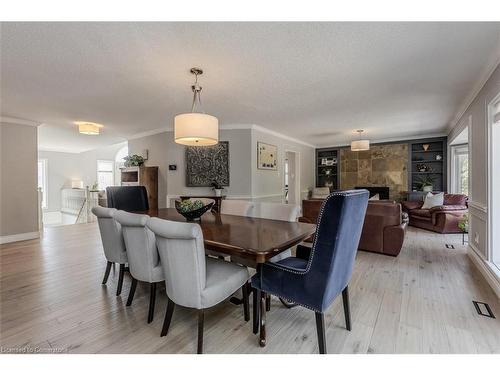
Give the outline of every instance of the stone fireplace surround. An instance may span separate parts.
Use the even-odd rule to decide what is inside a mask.
[[[341,189],[352,189],[358,186],[389,187],[389,199],[394,200],[399,200],[401,196],[401,192],[408,191],[408,143],[393,143],[395,144],[372,145],[368,151],[353,152],[348,148],[344,148],[340,150]]]

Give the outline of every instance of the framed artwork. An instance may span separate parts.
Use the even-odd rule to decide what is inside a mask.
[[[268,144],[261,142],[257,142],[257,165],[258,169],[271,170],[277,170],[277,146]]]
[[[230,177],[229,174],[229,141],[221,141],[213,146],[205,146],[201,147],[189,146],[186,147],[186,186],[191,187],[209,187],[214,181],[223,186],[229,186]]]

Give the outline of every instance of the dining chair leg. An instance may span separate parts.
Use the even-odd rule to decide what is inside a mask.
[[[170,300],[167,295],[168,304],[167,302],[167,308],[161,333],[161,337],[167,335],[171,321],[173,315],[175,304],[172,300]]]
[[[203,341],[204,321],[204,309],[200,309],[199,311],[198,309],[198,339],[197,350],[197,354],[202,354],[203,352]]]
[[[125,264],[120,264],[119,276],[118,283],[117,287],[116,296],[119,296],[121,293],[123,282],[124,273],[125,269]]]
[[[126,306],[131,306],[135,293],[138,281],[134,278],[132,278],[132,281],[130,289],[128,298],[126,304]]]
[[[268,313],[271,309],[271,295],[267,294],[266,297],[265,302],[266,310]]]
[[[261,291],[258,289],[253,289],[253,334],[257,334],[259,330],[259,326],[260,306],[260,299]]]
[[[150,283],[150,300],[149,307],[148,320],[147,322],[148,324],[152,322],[153,321],[155,305],[156,293],[156,289],[157,283],[153,282],[154,283]]]
[[[250,320],[249,303],[249,285],[247,281],[242,287],[242,295],[243,303],[244,315],[244,319],[246,322]]]
[[[114,263],[107,261],[107,263],[105,273],[102,282],[102,284],[106,284],[111,270],[111,268]]]
[[[259,340],[259,344],[261,347],[265,347],[266,343],[266,326],[265,328],[266,320],[266,295],[268,295],[264,292],[261,292],[260,309],[259,329],[260,335]]]
[[[348,286],[346,286],[344,290],[342,292],[342,296],[346,325],[346,329],[351,332],[351,323],[350,308],[349,299]]]
[[[325,327],[324,320],[324,315],[323,313],[315,312],[316,324],[318,340],[319,349],[319,353],[321,354],[325,354],[327,353],[326,344]]]

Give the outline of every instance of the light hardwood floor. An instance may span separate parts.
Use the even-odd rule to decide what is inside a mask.
[[[164,286],[159,288],[155,318],[151,324],[146,324],[149,287],[139,284],[132,307],[125,306],[131,279],[126,276],[121,297],[115,296],[118,267],[111,274],[107,286],[100,286],[105,264],[97,225],[93,223],[46,229],[43,239],[20,242],[1,246],[0,281],[0,345],[3,352],[19,347],[75,353],[196,353],[197,322],[195,312],[176,307],[168,336],[161,338],[160,331],[166,307]],[[441,235],[410,228],[401,255],[396,258],[363,252],[358,253],[350,288],[353,331],[345,331],[341,298],[337,299],[328,311],[326,318],[328,352],[336,353],[500,353],[500,320],[479,316],[470,301],[475,300],[489,303],[496,316],[500,319],[500,303],[468,257],[459,235]],[[205,340],[204,349],[206,353],[318,353],[314,313],[299,307],[288,310],[274,298],[268,318],[268,346],[261,348],[251,330],[251,322],[244,322],[241,306],[236,306],[227,301],[209,311],[205,317]],[[454,243],[456,250],[445,249],[445,243]]]

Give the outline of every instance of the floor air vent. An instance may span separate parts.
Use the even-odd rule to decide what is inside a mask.
[[[447,249],[455,249],[454,245],[450,244],[447,244],[445,245]]]
[[[472,301],[475,307],[478,314],[484,316],[489,317],[495,319],[495,317],[489,305],[486,303],[474,301]]]

